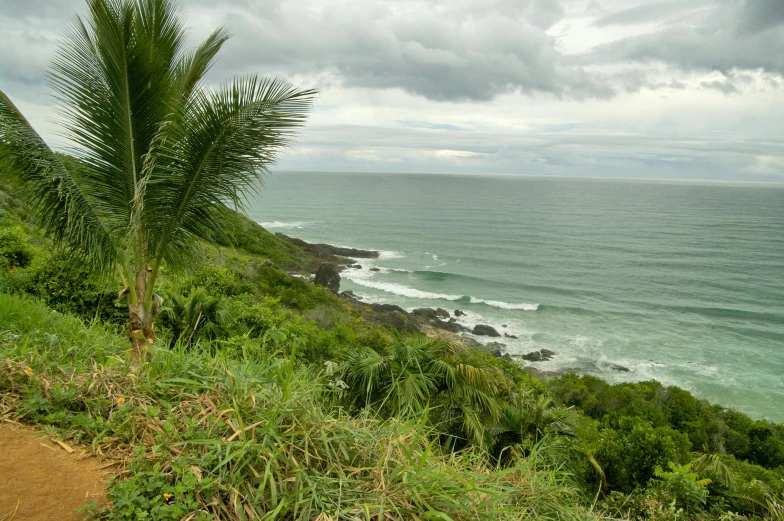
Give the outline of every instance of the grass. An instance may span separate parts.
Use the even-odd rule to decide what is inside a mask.
[[[335,389],[320,368],[296,363],[294,353],[303,343],[296,331],[280,331],[242,345],[214,343],[191,348],[154,349],[149,363],[140,366],[126,362],[127,340],[103,324],[84,324],[75,318],[51,312],[37,302],[0,294],[0,392],[3,416],[40,425],[61,436],[88,445],[96,453],[121,462],[123,471],[110,485],[111,509],[93,511],[99,519],[219,519],[223,520],[286,519],[351,520],[590,519],[595,516],[577,505],[577,493],[564,472],[546,466],[535,450],[529,457],[513,456],[514,464],[500,471],[488,465],[485,455],[473,449],[454,453],[442,452],[425,418],[383,421],[367,415],[352,417],[339,407]],[[174,495],[168,503],[163,494]]]

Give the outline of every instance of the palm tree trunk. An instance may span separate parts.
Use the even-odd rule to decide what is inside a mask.
[[[136,295],[135,303],[131,303],[130,298],[128,303],[129,313],[129,337],[133,351],[132,355],[140,359],[144,358],[149,347],[154,342],[154,334],[153,323],[162,302],[161,296],[153,294],[150,309],[145,304],[145,297],[147,293],[151,275],[149,270],[139,270],[136,274],[136,281],[135,285]]]

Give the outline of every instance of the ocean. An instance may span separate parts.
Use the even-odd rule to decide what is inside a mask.
[[[514,338],[502,337],[507,352],[517,355],[544,348],[557,353],[551,361],[530,363],[543,371],[569,368],[614,382],[653,379],[687,389],[699,397],[742,411],[756,418],[784,421],[784,185],[643,180],[472,175],[310,172],[275,172],[267,178],[262,195],[251,200],[249,215],[270,230],[310,241],[380,251],[380,259],[356,261],[363,267],[342,272],[341,290],[350,290],[369,302],[392,303],[408,309],[435,306],[467,313],[458,319],[463,325],[488,324]]]

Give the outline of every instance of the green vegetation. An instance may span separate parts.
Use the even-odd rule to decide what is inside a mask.
[[[62,119],[64,136],[76,145],[77,159],[66,160],[50,149],[7,96],[0,91],[0,157],[12,166],[7,172],[17,180],[18,194],[28,202],[36,225],[84,266],[81,274],[88,279],[114,277],[129,310],[129,337],[140,357],[154,338],[153,324],[162,300],[155,291],[161,269],[178,269],[193,264],[202,241],[228,240],[228,230],[234,221],[234,209],[242,207],[243,195],[260,185],[261,176],[304,121],[316,91],[300,90],[275,79],[235,78],[216,91],[201,84],[229,34],[220,28],[193,50],[185,49],[186,26],[170,0],[88,0],[86,19],[76,18],[59,47],[49,75]],[[9,229],[1,239],[7,268],[23,267],[31,261],[17,230]],[[92,297],[77,295],[86,305]]]
[[[782,427],[698,400],[686,391],[652,382],[612,385],[592,377],[569,375],[543,383],[511,362],[445,342],[372,325],[342,299],[269,263],[297,272],[314,260],[256,226],[245,234],[244,249],[200,243],[202,264],[189,272],[162,272],[160,287],[164,300],[149,363],[128,360],[129,345],[122,333],[126,308],[108,282],[94,281],[27,222],[11,185],[0,180],[0,237],[12,237],[0,244],[0,412],[90,447],[94,452],[123,461],[123,472],[110,485],[111,508],[87,510],[100,519],[446,519],[783,519]],[[166,504],[162,494],[174,494],[175,500]]]
[[[87,506],[94,519],[347,520],[601,519],[702,520],[784,519],[784,428],[697,400],[686,391],[652,382],[612,385],[591,377],[568,376],[542,383],[513,363],[439,339],[401,333],[365,320],[373,311],[354,309],[347,301],[290,273],[307,274],[322,258],[309,247],[284,241],[237,213],[243,191],[251,188],[304,119],[314,94],[273,80],[239,79],[214,92],[199,83],[228,36],[219,29],[192,53],[183,50],[183,25],[168,0],[88,0],[88,21],[77,21],[54,63],[51,80],[62,104],[66,134],[79,146],[77,158],[51,152],[4,93],[0,98],[0,414],[38,426],[121,462],[122,472],[111,482],[109,507]],[[132,348],[120,333],[129,325]]]
[[[217,345],[213,343],[153,349],[150,362],[140,367],[126,362],[127,342],[98,322],[86,327],[74,317],[53,314],[40,303],[0,294],[0,354],[3,358],[0,383],[6,403],[18,418],[92,446],[96,452],[126,460],[126,478],[116,480],[111,487],[112,508],[95,514],[104,519],[222,519],[376,519],[379,514],[394,519],[497,519],[590,517],[577,503],[578,495],[563,472],[550,468],[536,453],[515,458],[514,465],[494,470],[480,451],[442,452],[436,433],[424,419],[380,418],[366,414],[349,415],[341,405],[341,391],[328,373],[317,365],[298,363],[295,351],[306,341],[292,325],[274,330],[261,341]],[[165,505],[164,494],[174,494],[175,500]]]

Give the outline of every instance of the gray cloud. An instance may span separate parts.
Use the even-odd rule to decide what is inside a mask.
[[[10,18],[19,19],[28,18],[36,20],[57,19],[61,19],[65,16],[69,16],[85,5],[84,0],[3,0],[0,4],[0,11],[4,18]]]
[[[473,2],[408,2],[403,9],[389,2],[369,1],[333,4],[328,9],[304,2],[288,3],[271,10],[249,3],[221,16],[237,35],[221,70],[253,69],[274,70],[292,74],[318,71],[331,73],[347,87],[396,88],[433,100],[448,101],[474,100],[486,101],[506,92],[543,92],[574,99],[612,96],[615,91],[600,78],[578,67],[564,65],[553,38],[544,31],[563,16],[563,10],[556,0],[503,1],[479,7]]]
[[[704,81],[700,83],[701,88],[710,89],[716,90],[728,95],[731,94],[735,94],[739,92],[738,88],[736,87],[734,83],[728,80],[721,81],[719,80],[712,81]]]
[[[784,180],[784,140],[752,141],[733,139],[699,139],[668,135],[656,136],[636,134],[595,134],[582,132],[516,133],[434,131],[433,129],[400,127],[401,128],[337,125],[309,129],[301,140],[302,152],[285,160],[280,169],[319,169],[319,165],[328,164],[334,169],[510,173],[541,175],[622,176],[686,178],[738,179],[738,172],[745,172],[744,178],[767,181]],[[359,135],[364,136],[360,142],[354,138]]]
[[[776,27],[784,24],[784,3],[780,0],[746,0],[745,7],[743,11],[743,15],[737,27],[741,33],[754,33]]]
[[[677,21],[655,32],[621,39],[595,48],[578,57],[576,63],[586,64],[660,61],[683,70],[720,71],[728,75],[738,70],[762,70],[780,75],[784,73],[784,3],[780,0],[749,0],[745,3],[728,0],[715,0],[709,9],[701,11],[699,18],[672,19]],[[632,9],[609,15],[605,20],[614,16],[624,17]],[[664,4],[648,4],[639,9],[656,8]]]
[[[784,180],[784,135],[780,124],[784,77],[784,0],[497,0],[485,2],[466,0],[182,0],[195,41],[222,23],[234,33],[210,77],[216,81],[247,72],[279,75],[304,85],[318,85],[324,92],[304,135],[280,166],[290,168],[477,172]],[[0,0],[0,88],[15,99],[48,140],[56,136],[43,75],[65,25],[84,4],[83,0]]]
[[[638,5],[609,13],[597,19],[593,24],[599,27],[603,27],[613,25],[624,25],[648,23],[678,16],[683,16],[684,11],[694,11],[700,9],[710,2],[710,0],[699,0],[687,4],[681,0],[667,0],[669,1],[655,2]]]

